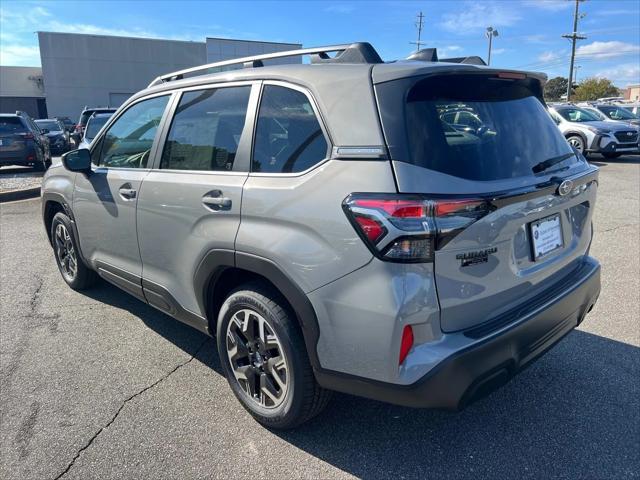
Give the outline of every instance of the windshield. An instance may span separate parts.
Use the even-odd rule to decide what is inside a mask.
[[[85,138],[89,139],[93,139],[111,116],[106,116],[93,117],[89,119],[86,130],[85,134]]]
[[[406,116],[411,162],[417,165],[451,175],[472,180],[493,180],[525,176],[541,173],[550,159],[555,159],[551,164],[557,169],[577,161],[572,150],[550,117],[542,102],[532,93],[526,82],[506,81],[475,76],[429,78],[418,83],[409,93],[407,99]]]
[[[60,125],[56,122],[55,121],[39,120],[35,120],[36,124],[42,129],[46,129],[50,131],[60,131],[61,129]]]
[[[638,117],[626,109],[622,107],[610,106],[602,106],[598,109],[611,119],[616,120],[633,120],[638,119]]]
[[[572,122],[584,122],[599,121],[599,118],[594,114],[586,110],[579,108],[563,108],[557,110],[560,115],[566,120]]]

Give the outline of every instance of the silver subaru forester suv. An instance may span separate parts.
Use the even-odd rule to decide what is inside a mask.
[[[216,338],[220,359],[233,394],[257,420],[272,428],[292,428],[320,413],[334,390],[413,407],[460,409],[508,380],[576,327],[594,306],[600,290],[600,266],[589,254],[598,171],[568,145],[545,110],[541,74],[489,68],[477,57],[438,60],[436,51],[424,50],[403,61],[384,63],[369,43],[358,43],[258,56],[198,67],[161,76],[119,108],[87,149],[70,152],[45,175],[42,191],[43,218],[62,277],[72,289],[85,289],[99,276],[171,316]],[[267,66],[269,59],[309,54],[311,63]]]

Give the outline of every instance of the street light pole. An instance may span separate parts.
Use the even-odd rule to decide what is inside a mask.
[[[492,44],[492,40],[494,37],[498,37],[498,31],[491,26],[488,26],[485,33],[489,41],[488,48],[488,58],[487,65],[490,65],[491,59]]]

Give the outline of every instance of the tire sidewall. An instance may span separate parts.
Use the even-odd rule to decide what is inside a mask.
[[[298,386],[302,384],[301,369],[296,367],[300,364],[300,352],[293,348],[294,343],[291,338],[292,330],[292,325],[283,325],[281,319],[252,291],[243,289],[232,293],[223,304],[219,314],[217,328],[217,345],[222,367],[233,392],[245,409],[262,423],[268,426],[283,427],[292,422],[299,416],[302,405],[302,397],[303,393]],[[277,336],[286,357],[289,376],[288,380],[289,384],[284,402],[276,408],[264,408],[254,402],[249,398],[235,378],[226,350],[226,334],[228,325],[233,315],[238,311],[244,309],[254,310],[264,317]],[[287,323],[291,318],[291,314],[287,313]]]
[[[79,252],[70,219],[64,213],[58,212],[53,218],[51,225],[51,235],[54,251],[55,260],[62,277],[69,286],[73,288],[78,288],[80,283],[81,271],[82,268],[86,268],[79,257],[78,251]],[[57,251],[55,244],[55,231],[58,224],[63,224],[69,233],[76,256],[77,270],[75,277],[71,279],[67,276],[61,266]]]

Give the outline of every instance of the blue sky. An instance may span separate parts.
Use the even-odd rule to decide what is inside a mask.
[[[571,31],[573,0],[537,0],[341,1],[331,2],[309,1],[251,2],[150,0],[146,1],[24,1],[2,0],[0,7],[0,65],[40,66],[36,30],[204,41],[206,36],[301,43],[307,46],[369,40],[386,60],[406,57],[414,48],[409,42],[416,39],[415,16],[421,10],[426,17],[423,38],[428,46],[438,47],[441,56],[486,55],[487,41],[484,35],[485,27],[491,25],[501,34],[494,42],[492,65],[540,70],[551,76],[567,76],[570,42],[560,36]],[[581,12],[586,13],[578,30],[589,38],[579,43],[577,63],[580,67],[577,77],[602,76],[610,78],[619,86],[640,82],[640,0],[589,0],[581,4]]]

